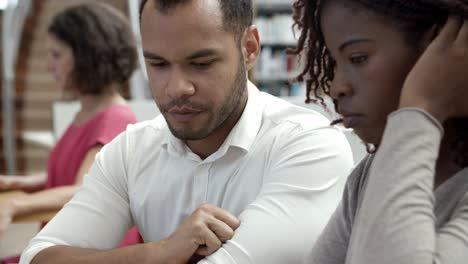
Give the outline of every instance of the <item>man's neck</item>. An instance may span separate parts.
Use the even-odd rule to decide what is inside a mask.
[[[247,103],[247,92],[242,101],[242,107],[240,107],[234,112],[228,118],[220,127],[207,137],[203,139],[199,140],[189,140],[185,142],[188,147],[203,160],[210,156],[212,154],[216,152],[222,145],[234,127],[240,119],[243,113]]]

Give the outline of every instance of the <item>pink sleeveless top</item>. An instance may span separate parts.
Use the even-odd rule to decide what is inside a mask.
[[[74,184],[79,169],[83,160],[90,149],[97,145],[105,145],[126,129],[128,124],[132,124],[136,122],[136,118],[132,111],[128,105],[115,105],[107,108],[88,121],[78,126],[70,125],[56,144],[51,151],[48,161],[48,180],[45,188],[51,188]],[[134,227],[127,234],[119,246],[123,246],[135,244],[141,242],[140,235]]]
[[[127,125],[136,122],[136,119],[130,108],[126,105],[113,105],[97,114],[91,119],[84,123],[78,126],[70,125],[52,149],[48,159],[48,175],[47,188],[57,187],[67,185],[71,185],[75,183],[75,179],[82,162],[85,156],[90,149],[97,145],[104,145],[108,143],[115,137],[125,130]]]
[[[136,122],[136,118],[130,108],[126,105],[115,105],[107,108],[83,124],[78,126],[70,125],[64,134],[52,149],[48,159],[48,180],[46,185],[46,189],[62,186],[75,184],[76,175],[87,152],[93,147],[99,144],[103,145],[109,143],[112,139],[125,130],[126,126]],[[136,228],[132,228],[120,243],[119,247],[127,246],[143,242]],[[0,263],[19,263],[19,255],[15,257],[0,259]]]

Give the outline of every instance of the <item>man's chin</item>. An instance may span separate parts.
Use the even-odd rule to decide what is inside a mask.
[[[190,135],[184,134],[175,134],[173,133],[174,136],[179,139],[183,141],[195,141],[204,139],[208,136],[204,136],[189,134]]]
[[[169,118],[165,116],[166,122],[172,134],[177,138],[183,140],[200,140],[205,138],[209,136],[211,132],[208,130],[209,124],[202,123],[200,119],[192,122],[179,122],[175,120],[170,117]]]
[[[200,140],[205,138],[209,136],[209,133],[208,133],[204,131],[196,130],[179,129],[171,128],[170,126],[171,133],[177,138],[184,141],[188,140],[192,141],[193,140]]]

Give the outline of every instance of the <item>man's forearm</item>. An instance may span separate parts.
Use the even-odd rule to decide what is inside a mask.
[[[44,249],[34,256],[35,252],[42,248],[47,247],[52,239],[43,234],[43,238],[33,242],[24,252],[21,264],[25,263],[30,264],[85,264],[92,263],[107,264],[147,263],[154,264],[162,263],[179,264],[185,264],[200,260],[205,256],[210,255],[221,247],[223,243],[232,238],[235,230],[239,227],[241,221],[228,212],[213,205],[205,204],[198,208],[182,223],[180,227],[169,236],[161,241],[135,245],[128,247],[106,251],[99,251],[92,249],[84,249],[75,247],[63,246],[55,246]],[[95,236],[101,236],[104,234],[92,234]]]
[[[144,264],[175,263],[186,263],[173,256],[178,252],[168,252],[163,250],[164,242],[153,242],[151,243],[142,244],[106,251],[100,251],[92,249],[87,249],[64,246],[55,246],[44,250],[38,253],[31,262],[31,264],[89,264],[93,263],[108,264],[120,264],[139,263]],[[181,255],[179,251],[178,258]]]

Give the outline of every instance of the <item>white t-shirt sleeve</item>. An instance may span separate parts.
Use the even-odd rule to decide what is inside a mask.
[[[88,174],[84,179],[83,186],[79,188],[73,198],[41,231],[30,243],[21,256],[20,264],[28,264],[37,253],[49,247],[57,245],[72,245],[77,247],[104,250],[115,248],[129,229],[133,224],[133,219],[130,212],[129,201],[127,190],[126,164],[128,164],[127,155],[127,147],[126,133],[119,136],[113,141],[102,148]]]
[[[235,232],[234,238],[228,241],[218,251],[197,263],[203,264],[266,263],[272,264],[302,263],[311,250],[316,240],[326,224],[329,218],[336,208],[342,193],[346,179],[353,166],[352,154],[348,143],[345,137],[337,128],[327,127],[318,129],[301,131],[281,142],[273,155],[269,174],[265,178],[262,188],[256,200],[247,207],[240,215],[241,225]]]

